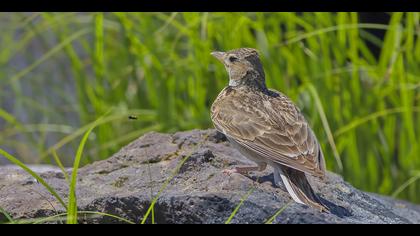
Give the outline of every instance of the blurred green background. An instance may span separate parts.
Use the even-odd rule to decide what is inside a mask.
[[[209,54],[214,50],[228,50],[240,47],[253,47],[260,51],[269,86],[285,93],[301,108],[317,135],[325,153],[328,169],[341,175],[354,186],[364,190],[393,196],[420,203],[420,159],[419,155],[420,107],[420,13],[386,13],[389,23],[363,22],[359,13],[0,13],[0,147],[9,151],[26,163],[55,163],[52,155],[55,150],[65,165],[71,166],[78,143],[89,124],[112,108],[111,113],[89,138],[83,164],[107,158],[126,144],[148,131],[173,132],[181,130],[212,128],[208,109],[218,93],[227,83],[227,75],[223,66]],[[139,120],[128,120],[129,115],[137,115]],[[8,163],[0,156],[0,164]]]

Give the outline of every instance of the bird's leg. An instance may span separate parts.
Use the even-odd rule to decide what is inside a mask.
[[[251,171],[264,171],[266,168],[267,164],[265,163],[258,163],[258,166],[248,166],[236,167],[232,169],[227,169],[223,170],[223,173],[229,175],[234,174],[232,173],[246,174]]]

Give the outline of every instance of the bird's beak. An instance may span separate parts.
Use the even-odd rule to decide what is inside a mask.
[[[211,55],[215,57],[217,59],[223,63],[223,59],[225,54],[224,52],[216,51],[212,52]]]

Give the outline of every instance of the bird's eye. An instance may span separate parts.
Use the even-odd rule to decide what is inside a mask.
[[[233,62],[238,60],[238,58],[234,56],[230,56],[229,59],[230,62]]]

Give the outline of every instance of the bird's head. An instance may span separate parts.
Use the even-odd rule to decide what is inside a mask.
[[[261,87],[265,88],[265,76],[264,72],[258,53],[255,49],[249,48],[240,48],[224,52],[216,51],[211,53],[212,57],[213,56],[223,63],[226,69],[229,74],[229,85],[232,86],[247,85]]]

